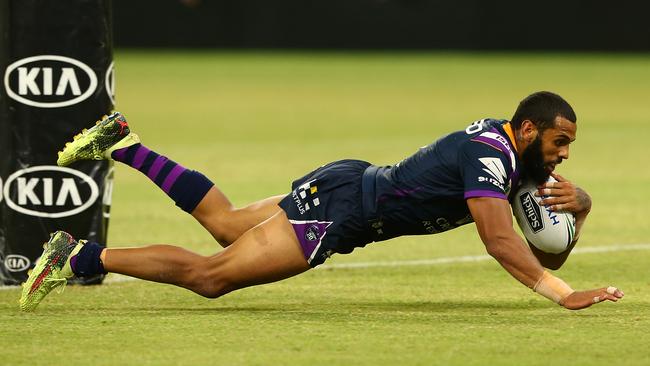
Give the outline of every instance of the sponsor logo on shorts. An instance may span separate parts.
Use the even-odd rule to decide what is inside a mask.
[[[334,253],[332,250],[328,250],[324,252],[323,252],[321,256],[321,258],[324,260],[322,261],[326,260],[331,257]]]
[[[306,211],[310,209],[308,205],[307,205],[306,209],[305,206],[303,204],[301,199],[300,199],[296,190],[292,191],[292,197],[300,213],[300,214],[304,214]]]
[[[533,232],[536,233],[540,231],[544,228],[544,224],[542,219],[540,207],[536,204],[533,197],[530,192],[526,192],[518,197],[521,203],[526,216],[526,219]]]
[[[312,180],[303,184],[296,189],[292,191],[292,197],[300,214],[304,214],[311,209],[312,206],[315,207],[320,205],[320,201],[317,196],[318,188],[316,184],[315,185],[316,180]]]

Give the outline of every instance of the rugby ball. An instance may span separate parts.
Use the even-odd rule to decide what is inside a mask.
[[[554,212],[539,204],[545,196],[540,197],[535,195],[537,191],[537,185],[532,183],[525,183],[521,186],[513,199],[512,204],[513,213],[520,228],[529,243],[533,245],[540,250],[547,253],[556,254],[563,252],[567,249],[573,240],[575,231],[575,216],[570,212]],[[549,177],[549,182],[556,181],[553,177]]]

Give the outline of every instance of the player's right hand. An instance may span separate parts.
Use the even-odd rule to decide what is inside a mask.
[[[573,310],[577,310],[582,309],[606,300],[615,302],[624,297],[624,293],[616,287],[610,286],[598,289],[583,291],[575,291],[565,298],[561,303],[566,309]]]

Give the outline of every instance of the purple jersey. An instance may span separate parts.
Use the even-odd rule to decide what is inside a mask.
[[[429,145],[421,148],[413,155],[393,166],[367,168],[363,178],[363,210],[374,231],[374,242],[402,235],[430,234],[445,231],[473,221],[465,199],[476,197],[492,197],[508,200],[511,189],[518,187],[521,165],[512,138],[512,129],[506,120],[483,119],[472,124],[465,130],[452,133],[441,138]]]

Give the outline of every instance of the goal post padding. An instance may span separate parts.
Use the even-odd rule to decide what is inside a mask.
[[[57,152],[82,129],[91,127],[97,119],[114,108],[114,70],[113,65],[111,0],[9,0],[0,2],[0,71],[4,81],[0,89],[0,215],[0,284],[13,285],[23,283],[42,251],[43,243],[47,241],[50,233],[59,230],[67,231],[77,238],[84,238],[106,245],[112,183],[112,163],[108,161],[83,161],[64,168],[56,166]],[[103,276],[95,277],[77,281],[83,283],[101,283]]]

